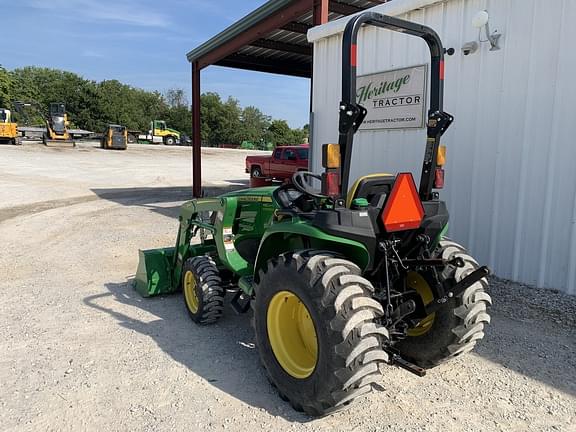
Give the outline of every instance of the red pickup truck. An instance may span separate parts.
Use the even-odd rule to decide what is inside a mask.
[[[309,145],[300,145],[298,146],[287,146],[277,147],[274,151],[271,156],[247,156],[245,161],[246,167],[246,173],[250,173],[252,177],[256,177],[273,178],[281,180],[290,179],[296,171],[308,170],[308,163]]]

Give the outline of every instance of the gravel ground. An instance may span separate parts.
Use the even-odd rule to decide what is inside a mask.
[[[178,207],[190,194],[189,149],[142,146],[123,152],[105,152],[86,144],[76,150],[53,150],[40,146],[0,147],[0,269],[3,300],[0,304],[0,425],[2,430],[32,431],[125,430],[154,431],[192,430],[395,431],[576,431],[576,299],[551,290],[540,290],[493,278],[491,292],[494,301],[492,324],[487,328],[486,338],[476,351],[435,369],[422,379],[394,367],[384,367],[381,384],[384,390],[362,399],[349,410],[323,419],[312,419],[294,411],[273,392],[260,369],[247,314],[239,317],[230,310],[218,325],[198,328],[188,319],[180,294],[143,300],[130,288],[140,249],[172,245],[176,231]],[[245,152],[206,150],[203,167],[207,181],[217,187],[238,187],[248,180],[242,169]]]

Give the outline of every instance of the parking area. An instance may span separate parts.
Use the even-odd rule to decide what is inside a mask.
[[[20,147],[0,146],[0,292],[0,422],[2,430],[101,430],[170,431],[174,430],[413,431],[576,431],[576,298],[553,291],[534,289],[500,279],[492,279],[493,318],[485,339],[476,351],[430,371],[423,379],[389,366],[382,369],[381,391],[360,400],[349,410],[316,420],[296,412],[278,397],[263,375],[254,346],[249,314],[238,316],[230,308],[218,325],[199,328],[188,319],[181,295],[141,299],[130,285],[138,262],[138,249],[170,246],[175,240],[180,204],[191,197],[191,151],[190,147],[132,146],[126,151],[105,151],[89,141],[74,149],[53,149],[30,143]],[[255,152],[220,149],[203,149],[203,178],[210,192],[246,186],[250,177],[244,171],[244,157]]]

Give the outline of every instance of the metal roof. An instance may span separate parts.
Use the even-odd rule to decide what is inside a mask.
[[[271,0],[263,5],[187,54],[188,61],[196,63],[200,69],[210,65],[215,65],[304,77],[311,77],[312,57],[312,47],[305,34],[313,25],[313,11],[315,0]],[[328,20],[331,21],[386,2],[388,0],[328,0]]]

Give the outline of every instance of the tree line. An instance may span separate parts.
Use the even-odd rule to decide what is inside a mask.
[[[86,79],[72,72],[32,66],[8,70],[0,66],[0,107],[15,110],[14,101],[30,102],[34,101],[47,109],[51,102],[65,102],[70,122],[75,127],[100,132],[109,123],[121,124],[132,130],[148,131],[150,120],[166,120],[168,126],[188,136],[192,136],[191,109],[184,90],[176,88],[167,90],[163,93],[156,91],[148,91],[130,86],[117,80],[106,80],[98,82]],[[285,120],[273,119],[253,106],[242,107],[237,99],[230,97],[224,100],[216,93],[210,92],[201,94],[201,137],[204,145],[236,144],[246,148],[270,149],[278,145],[301,144],[307,139],[308,127],[292,129]],[[43,120],[37,113],[25,116],[15,113],[16,121],[37,124]]]

